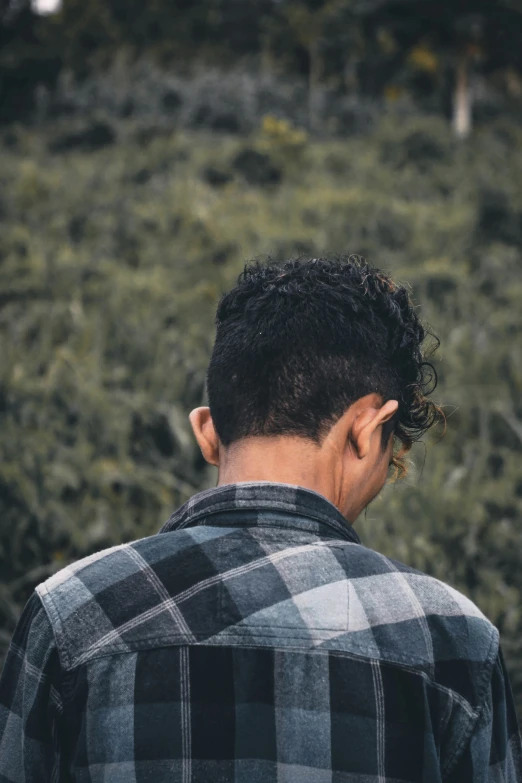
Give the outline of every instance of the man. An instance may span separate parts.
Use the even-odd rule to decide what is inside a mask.
[[[249,265],[217,308],[217,335],[207,376],[210,407],[191,411],[191,424],[205,460],[219,468],[218,486],[194,496],[170,518],[158,535],[98,553],[60,571],[37,588],[17,627],[0,685],[0,782],[67,781],[145,781],[285,783],[522,781],[520,736],[496,629],[471,601],[447,585],[362,546],[351,524],[383,487],[391,464],[401,469],[403,452],[439,418],[439,409],[427,398],[432,373],[425,361],[426,335],[405,289],[357,257]]]

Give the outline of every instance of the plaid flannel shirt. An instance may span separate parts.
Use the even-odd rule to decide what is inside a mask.
[[[353,529],[327,500],[314,492],[283,484],[253,483],[222,486],[196,495],[171,518],[158,535],[106,550],[66,567],[38,587],[18,624],[0,682],[0,783],[63,781],[133,783],[141,781],[268,783],[505,782],[522,781],[520,736],[496,630],[470,600],[445,584],[363,547]]]

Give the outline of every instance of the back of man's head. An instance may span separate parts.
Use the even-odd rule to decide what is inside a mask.
[[[406,288],[358,256],[350,255],[262,264],[257,261],[246,266],[235,287],[220,300],[216,316],[217,334],[207,376],[210,412],[218,436],[224,447],[245,437],[286,435],[301,436],[319,444],[331,427],[356,400],[369,394],[378,394],[384,401],[392,399],[399,401],[397,413],[383,429],[383,444],[393,431],[403,453],[439,418],[439,409],[428,397],[437,382],[433,366],[426,361],[426,338],[431,335],[421,323]],[[435,338],[427,348],[433,349],[439,343]],[[395,463],[402,467],[400,456]]]

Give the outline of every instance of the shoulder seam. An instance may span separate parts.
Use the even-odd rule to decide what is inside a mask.
[[[67,645],[67,641],[61,628],[62,624],[61,617],[52,595],[52,591],[48,590],[45,581],[34,589],[46,614],[50,624],[55,642],[58,655],[62,667],[65,671],[71,668],[71,656]]]

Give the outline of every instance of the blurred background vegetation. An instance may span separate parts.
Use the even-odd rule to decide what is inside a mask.
[[[0,0],[0,658],[5,653],[15,622],[34,585],[70,561],[100,548],[154,533],[180,503],[215,480],[198,453],[187,424],[188,411],[205,400],[204,377],[213,337],[213,313],[220,293],[232,285],[246,258],[268,254],[278,258],[334,251],[358,252],[411,286],[422,313],[441,337],[436,398],[445,405],[449,429],[441,443],[416,448],[407,480],[387,488],[357,524],[365,543],[449,582],[469,595],[500,629],[519,710],[522,717],[522,338],[522,3],[481,0],[174,0],[65,0],[55,14],[42,15],[25,0]]]

